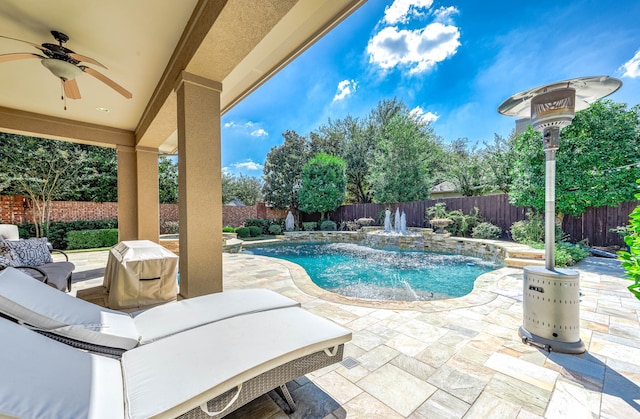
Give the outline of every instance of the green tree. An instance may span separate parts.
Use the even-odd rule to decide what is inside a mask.
[[[324,220],[326,212],[334,210],[341,205],[344,199],[346,186],[345,171],[346,164],[344,160],[338,157],[328,155],[323,153],[319,153],[308,161],[303,167],[301,179],[301,186],[299,192],[299,209],[308,213],[320,212],[321,216],[321,220]]]
[[[233,186],[233,177],[230,173],[222,172],[221,182],[222,184],[222,201],[223,205],[230,202],[234,199]]]
[[[0,133],[2,148],[0,152],[0,160],[8,187],[9,193],[26,196],[32,208],[33,220],[36,230],[36,236],[40,237],[47,234],[49,225],[50,206],[52,200],[59,199],[65,191],[77,188],[77,184],[82,184],[83,180],[80,175],[87,161],[87,152],[74,144],[64,142],[4,133]]]
[[[263,184],[261,179],[255,177],[240,175],[231,177],[230,190],[231,195],[246,205],[253,205],[262,198],[262,193],[261,191]]]
[[[375,146],[375,137],[362,120],[348,116],[343,119],[329,120],[327,124],[321,126],[318,131],[311,134],[311,156],[321,152],[340,157],[346,162],[347,195],[346,201],[352,203],[366,203],[371,202],[372,196],[370,184],[368,180],[369,166]]]
[[[445,178],[454,184],[459,192],[464,196],[469,196],[482,195],[486,189],[485,169],[481,159],[480,153],[474,148],[468,149],[468,139],[463,138],[455,141],[450,144],[446,153]]]
[[[162,155],[159,159],[159,165],[158,169],[159,177],[159,202],[163,204],[178,204],[178,166],[177,162],[170,158]]]
[[[634,282],[627,288],[640,300],[640,206],[637,206],[629,216],[629,234],[624,239],[629,249],[628,251],[622,251],[618,252],[619,258],[622,262],[622,266],[626,272],[626,279]],[[635,194],[636,199],[640,199],[640,193]],[[636,181],[640,186],[640,179]]]
[[[82,169],[82,176],[84,180],[82,184],[78,184],[79,189],[77,195],[63,198],[69,201],[73,199],[82,201],[103,202],[117,202],[118,198],[117,183],[117,172],[118,166],[116,149],[104,147],[76,144],[76,147],[83,149],[87,152],[87,160],[86,164]]]
[[[415,201],[423,200],[429,198],[429,190],[434,185],[435,171],[442,159],[442,147],[437,140],[429,126],[418,121],[405,110],[396,113],[380,130],[377,139],[377,145],[371,168],[370,178],[376,201],[385,203]]]
[[[289,208],[294,210],[298,208],[298,191],[300,187],[300,176],[304,165],[309,157],[309,142],[305,137],[301,136],[294,131],[286,131],[283,135],[284,139],[284,143],[279,146],[273,147],[267,155],[263,171],[264,175],[263,178],[264,182],[263,191],[265,202],[277,208],[284,209]]]
[[[516,136],[514,129],[507,139],[495,133],[494,141],[490,144],[485,141],[484,146],[480,153],[481,164],[484,171],[488,190],[508,193],[513,180],[512,175],[512,171],[515,155],[514,145]]]
[[[579,216],[589,207],[614,206],[621,202],[632,200],[636,191],[634,180],[640,176],[640,170],[636,167],[640,157],[640,105],[627,110],[626,104],[605,100],[593,104],[585,110],[577,112],[572,124],[561,131],[560,146],[556,156],[556,214],[559,223],[565,214]],[[545,156],[542,147],[541,135],[530,128],[518,136],[515,142],[515,158],[512,172],[513,180],[509,193],[511,202],[519,206],[530,206],[540,211],[544,211]]]

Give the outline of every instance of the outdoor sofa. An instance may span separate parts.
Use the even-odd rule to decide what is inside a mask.
[[[351,339],[350,331],[293,304],[274,307],[255,305],[246,312],[230,309],[219,299],[221,310],[208,318],[212,322],[146,341],[140,341],[134,348],[121,351],[117,357],[80,349],[55,340],[36,332],[41,329],[21,320],[17,323],[0,317],[0,335],[4,338],[0,350],[0,361],[4,367],[0,380],[0,417],[36,417],[139,418],[162,417],[221,417],[274,388],[280,387],[287,402],[293,403],[285,385],[290,380],[342,360],[344,344]],[[6,292],[12,287],[2,287],[2,316],[14,319],[7,311],[20,312],[21,308],[14,308]],[[14,281],[19,271],[10,268],[0,274],[0,285]],[[56,329],[81,329],[83,325],[69,324]],[[220,293],[234,295],[233,299],[242,296],[242,291]],[[189,311],[187,306],[172,310],[176,313]],[[168,311],[163,311],[156,319],[160,323]],[[106,318],[113,314],[111,310],[102,311]],[[147,312],[180,302],[154,308]]]

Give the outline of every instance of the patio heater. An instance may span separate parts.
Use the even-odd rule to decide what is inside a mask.
[[[523,342],[539,347],[548,351],[576,354],[583,353],[586,349],[580,338],[579,315],[579,275],[577,271],[569,269],[556,269],[554,254],[555,232],[555,182],[556,152],[559,148],[560,130],[564,127],[570,125],[577,111],[588,108],[589,104],[618,90],[622,84],[620,80],[606,76],[577,78],[549,84],[531,89],[511,96],[499,106],[498,112],[504,115],[529,118],[534,129],[542,133],[546,164],[545,187],[545,266],[524,266],[523,293],[523,324],[518,330]]]

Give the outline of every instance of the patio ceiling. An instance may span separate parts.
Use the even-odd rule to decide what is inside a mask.
[[[113,0],[100,2],[69,0],[42,1],[32,0],[5,0],[0,3],[0,34],[38,44],[55,42],[49,31],[54,30],[66,33],[70,38],[66,47],[105,64],[108,70],[90,65],[131,92],[134,98],[128,100],[88,74],[80,74],[77,79],[82,98],[78,100],[67,100],[67,111],[62,103],[60,82],[34,58],[0,63],[0,130],[9,132],[109,146],[123,145],[148,147],[170,152],[177,148],[176,124],[177,110],[174,89],[182,71],[222,83],[221,108],[223,113],[227,111],[357,8],[366,0],[193,0],[168,1],[148,0]],[[38,51],[30,45],[0,37],[0,54]]]

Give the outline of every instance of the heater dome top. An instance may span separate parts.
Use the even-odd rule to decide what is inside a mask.
[[[498,108],[498,112],[503,115],[527,118],[531,117],[531,100],[538,95],[561,89],[570,88],[575,89],[575,112],[586,108],[592,103],[603,97],[607,96],[618,90],[623,83],[618,79],[607,76],[592,76],[577,78],[551,83],[524,91],[516,94],[505,100]]]

